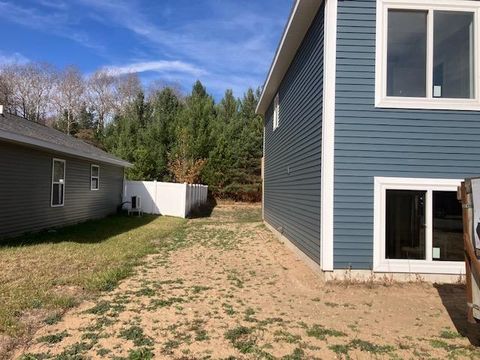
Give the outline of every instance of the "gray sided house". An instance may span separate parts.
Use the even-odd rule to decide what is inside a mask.
[[[329,274],[350,269],[359,273],[409,273],[458,275],[464,272],[461,209],[455,191],[463,178],[480,175],[480,26],[480,1],[433,0],[296,0],[263,89],[257,112],[264,115],[264,220],[276,234],[295,246],[311,266]]]
[[[89,219],[100,218],[116,212],[117,206],[121,204],[124,175],[124,168],[130,164],[78,139],[47,127],[10,114],[0,114],[0,239],[51,228],[82,222]]]

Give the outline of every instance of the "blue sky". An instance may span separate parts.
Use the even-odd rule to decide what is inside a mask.
[[[248,87],[256,87],[262,85],[290,11],[293,0],[70,0],[0,1],[0,33],[4,34],[0,47],[0,63],[35,61],[45,61],[61,67],[75,63],[86,75],[99,68],[110,68],[119,73],[138,72],[145,85],[155,80],[178,83],[184,91],[189,91],[194,81],[198,78],[218,100],[227,88],[233,89],[236,96],[241,96]]]

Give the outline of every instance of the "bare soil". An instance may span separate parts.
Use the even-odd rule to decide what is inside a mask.
[[[15,358],[34,359],[54,358],[61,359],[104,358],[127,359],[349,359],[411,359],[480,358],[480,353],[465,337],[467,326],[465,319],[466,304],[463,285],[433,285],[420,282],[401,284],[387,282],[375,284],[326,283],[272,235],[261,222],[259,205],[218,205],[210,217],[191,220],[168,240],[159,244],[158,254],[148,256],[143,264],[136,268],[134,275],[125,280],[114,290],[105,293],[94,302],[85,302],[68,312],[62,319],[39,330],[31,343],[16,352]]]

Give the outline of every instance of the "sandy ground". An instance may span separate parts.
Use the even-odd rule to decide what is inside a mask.
[[[411,284],[361,284],[325,283],[271,234],[259,220],[260,210],[258,206],[238,205],[219,205],[210,217],[190,220],[185,229],[174,235],[170,244],[162,249],[159,254],[147,257],[144,265],[137,268],[135,275],[122,282],[116,290],[102,295],[97,301],[85,303],[69,312],[58,323],[41,328],[28,346],[17,351],[15,358],[34,359],[54,358],[61,359],[103,358],[156,359],[341,359],[480,358],[480,352],[462,336],[466,332],[464,287],[460,285],[432,285],[418,282]]]

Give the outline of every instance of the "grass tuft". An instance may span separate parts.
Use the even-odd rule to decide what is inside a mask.
[[[439,336],[444,339],[451,339],[462,338],[463,336],[457,332],[449,329],[445,329],[443,330],[442,330]]]
[[[55,344],[60,342],[66,337],[70,335],[66,332],[68,331],[64,331],[59,333],[46,335],[41,337],[37,339],[37,342],[42,343]]]
[[[326,337],[343,337],[347,335],[343,332],[337,330],[325,328],[325,327],[321,325],[316,324],[309,328],[308,328],[306,332],[308,336],[316,338],[322,340],[326,339]]]
[[[240,352],[244,354],[252,353],[256,351],[257,349],[256,343],[256,339],[253,335],[253,329],[242,326],[239,326],[229,330],[225,334],[225,338],[231,342],[234,348],[235,348]]]
[[[141,349],[136,349],[130,350],[129,354],[128,355],[128,360],[149,360],[154,358],[154,354],[150,348],[139,348]]]
[[[138,326],[131,326],[131,327],[121,330],[120,335],[120,337],[133,342],[135,346],[151,346],[154,344],[152,340],[152,339],[145,335],[142,328]]]

